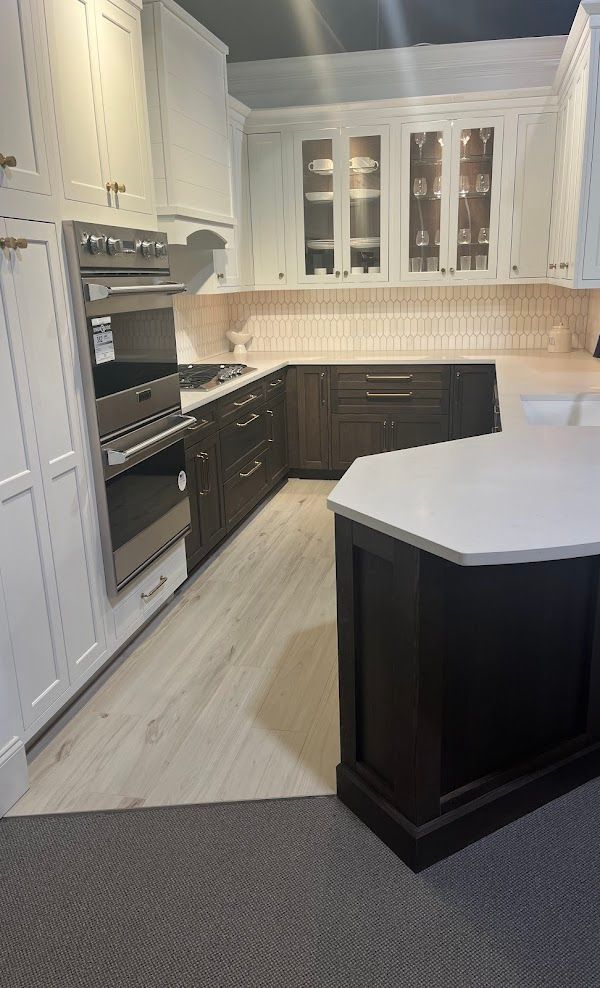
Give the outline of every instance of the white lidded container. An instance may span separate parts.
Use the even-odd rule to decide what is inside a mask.
[[[553,353],[566,353],[571,351],[572,345],[571,331],[561,322],[551,328],[549,335],[548,346],[548,352]]]

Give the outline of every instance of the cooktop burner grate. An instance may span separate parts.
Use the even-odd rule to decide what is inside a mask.
[[[231,364],[195,364],[179,365],[180,387],[184,390],[207,390],[247,373],[250,369],[244,364],[233,363]]]

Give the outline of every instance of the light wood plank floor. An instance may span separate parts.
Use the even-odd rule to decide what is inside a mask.
[[[10,810],[13,815],[81,810],[332,793],[335,787],[335,766],[339,761],[333,519],[324,502],[333,484],[322,481],[291,480],[198,572],[78,708],[30,758],[30,791]]]

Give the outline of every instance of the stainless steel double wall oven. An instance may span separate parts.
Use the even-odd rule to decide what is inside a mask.
[[[70,221],[64,228],[91,445],[108,595],[114,596],[170,546],[189,531],[190,511],[186,488],[184,433],[196,420],[182,414],[172,298],[186,287],[170,280],[167,238],[157,232],[114,228]]]

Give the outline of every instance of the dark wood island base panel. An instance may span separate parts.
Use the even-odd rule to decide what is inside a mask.
[[[600,774],[600,622],[599,589],[600,557],[594,556],[542,562],[488,566],[460,566],[336,515],[336,547],[340,697],[341,761],[337,771],[337,796],[416,872],[428,866]]]

